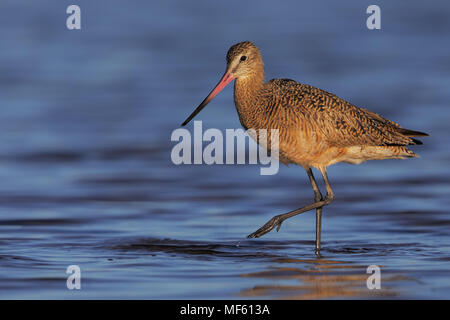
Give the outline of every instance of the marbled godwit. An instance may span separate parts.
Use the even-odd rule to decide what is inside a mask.
[[[292,163],[301,165],[307,172],[315,195],[313,203],[284,214],[277,215],[248,237],[259,237],[269,232],[277,226],[277,232],[285,219],[316,208],[316,255],[320,252],[322,208],[332,202],[334,194],[327,176],[326,167],[339,162],[358,164],[367,160],[400,159],[418,156],[405,146],[423,143],[412,137],[427,136],[426,133],[404,129],[400,125],[367,110],[359,108],[329,92],[288,79],[274,79],[264,83],[264,65],[259,49],[251,42],[245,41],[232,46],[226,56],[227,66],[226,71],[219,83],[187,119],[181,126],[185,125],[196,115],[230,82],[235,79],[234,98],[240,121],[244,129],[279,129],[279,159],[286,164]],[[317,168],[322,174],[326,189],[326,196],[322,197],[311,168]]]

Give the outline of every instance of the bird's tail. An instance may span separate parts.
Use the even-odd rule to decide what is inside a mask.
[[[401,128],[396,128],[396,131],[401,134],[408,137],[422,137],[429,136],[428,134],[423,132],[417,131]],[[410,144],[414,144],[421,145],[423,144],[422,141],[412,138],[411,139],[413,143]]]

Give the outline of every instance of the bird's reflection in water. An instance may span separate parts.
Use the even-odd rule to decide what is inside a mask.
[[[259,278],[269,280],[272,282],[266,285],[257,285],[251,288],[245,289],[240,292],[238,296],[245,297],[268,297],[282,299],[316,299],[325,298],[336,299],[348,297],[361,298],[391,298],[397,295],[395,288],[395,282],[411,280],[406,277],[398,274],[390,274],[382,271],[381,279],[381,289],[368,289],[367,284],[367,279],[372,275],[366,272],[367,266],[359,265],[346,261],[338,261],[323,259],[317,259],[311,260],[280,258],[273,261],[279,265],[269,270],[260,272],[242,274],[243,277]],[[384,266],[380,266],[382,270]]]

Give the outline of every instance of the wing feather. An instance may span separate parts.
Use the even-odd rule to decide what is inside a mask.
[[[418,140],[410,137],[415,136],[422,136],[426,135],[425,133],[404,129],[400,125],[377,114],[362,108],[359,108],[333,94],[306,84],[302,84],[290,79],[274,79],[269,82],[272,89],[265,95],[275,95],[282,98],[282,108],[293,109],[301,112],[303,116],[313,125],[315,129],[320,131],[327,141],[331,146],[344,147],[361,145],[376,146],[402,146],[422,143]]]

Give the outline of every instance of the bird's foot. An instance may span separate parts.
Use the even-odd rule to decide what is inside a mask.
[[[263,226],[253,233],[247,236],[247,238],[256,238],[260,237],[274,229],[276,227],[277,227],[276,231],[278,232],[284,219],[282,219],[280,215],[276,215],[278,216],[275,216],[271,219],[265,224]]]
[[[321,258],[322,257],[320,252],[320,248],[318,249],[317,247],[315,250],[315,254],[317,258]]]

